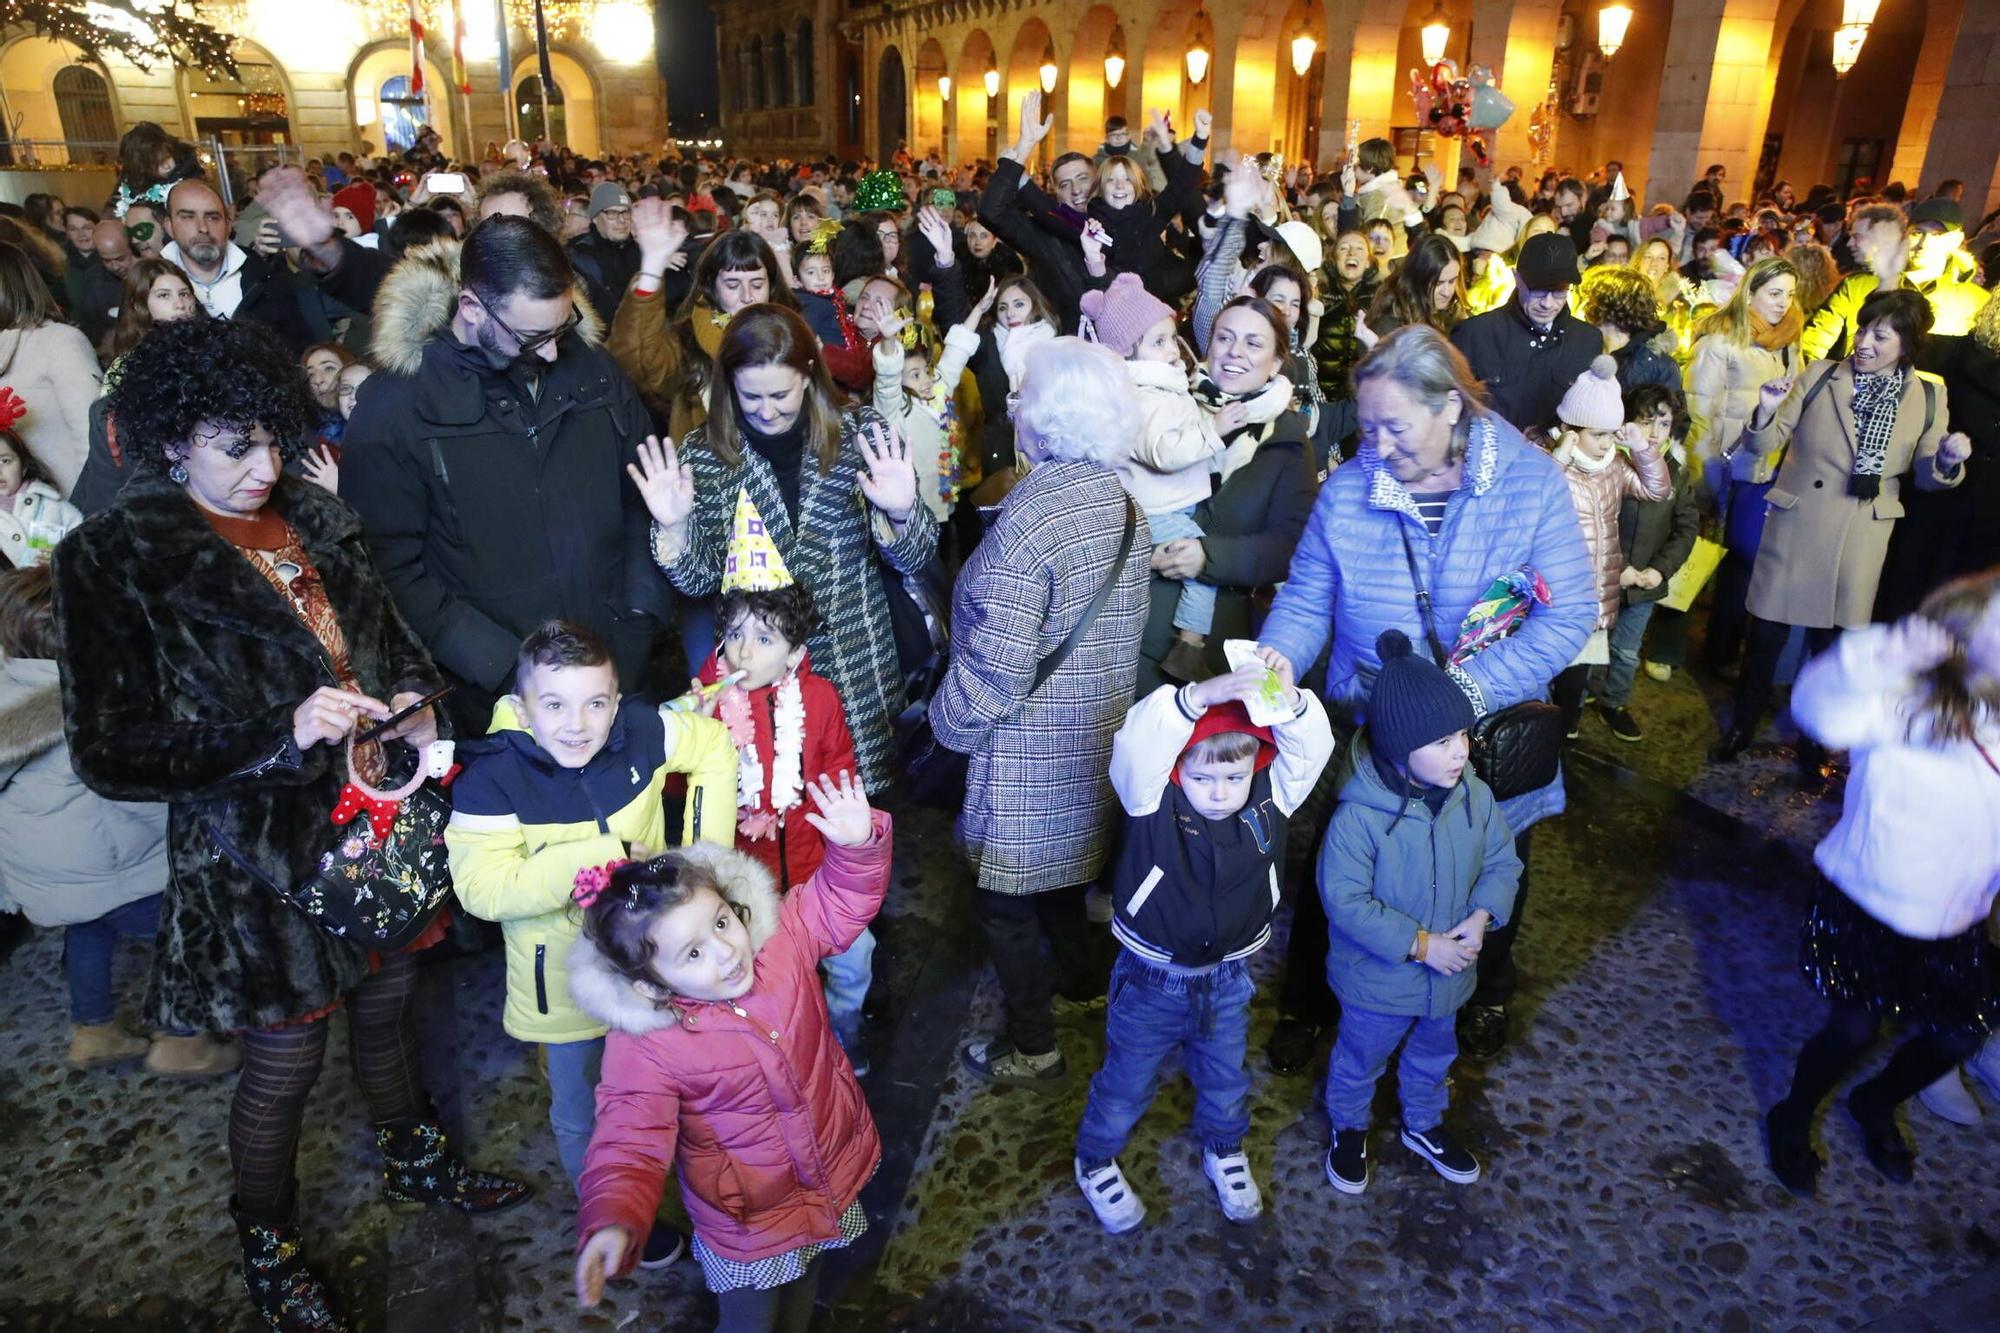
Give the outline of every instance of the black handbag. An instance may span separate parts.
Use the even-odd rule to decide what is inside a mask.
[[[905,747],[903,768],[905,792],[917,803],[933,809],[956,810],[963,805],[970,757],[943,744],[932,729],[927,704]],[[1121,545],[1110,570],[1079,622],[1059,645],[1039,663],[1034,683],[1024,701],[1042,688],[1082,640],[1112,596],[1133,547],[1136,531],[1137,510],[1128,495],[1125,499],[1125,521]]]
[[[350,736],[347,751],[350,778],[334,817],[346,825],[310,875],[284,896],[323,931],[385,953],[399,949],[418,937],[445,905],[452,885],[444,834],[452,803],[438,784],[426,779],[424,753],[414,749],[415,770],[400,788],[381,792],[365,783],[353,767],[354,742]]]
[[[1549,786],[1557,777],[1565,735],[1560,708],[1544,699],[1523,700],[1478,718],[1469,732],[1471,764],[1497,800],[1506,800]],[[1417,608],[1433,658],[1442,670],[1450,662],[1436,631],[1429,592],[1422,580],[1406,528],[1399,529],[1414,589]]]

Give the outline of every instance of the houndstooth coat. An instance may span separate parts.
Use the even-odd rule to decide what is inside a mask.
[[[970,756],[966,803],[958,821],[958,837],[976,868],[978,887],[1000,893],[1030,894],[1088,882],[1098,874],[1110,849],[1115,799],[1107,775],[1113,740],[1131,700],[1146,613],[1150,533],[1139,514],[1132,547],[1115,592],[1084,638],[1042,689],[1027,698],[1040,662],[1072,632],[1111,570],[1125,528],[1124,492],[1114,472],[1088,462],[1051,462],[1033,468],[1009,495],[994,527],[983,539],[959,577],[953,601],[951,663],[930,707],[930,722],[940,742]]]
[[[822,623],[807,641],[814,668],[833,683],[841,698],[863,781],[870,792],[881,793],[891,781],[892,724],[903,703],[904,684],[886,596],[875,565],[878,558],[900,574],[914,573],[934,556],[938,533],[935,517],[919,502],[902,537],[890,540],[858,486],[864,467],[859,441],[864,428],[889,425],[874,409],[862,407],[842,413],[839,455],[825,475],[809,455],[801,472],[800,523],[795,531],[769,464],[749,449],[733,469],[706,445],[706,427],[696,427],[682,442],[681,455],[692,468],[696,500],[685,547],[674,560],[659,560],[678,590],[689,597],[708,598],[719,592],[739,491],[747,489],[790,572],[811,596]],[[664,557],[661,528],[654,524],[654,557]]]

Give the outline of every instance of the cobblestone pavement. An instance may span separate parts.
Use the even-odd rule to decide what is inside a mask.
[[[881,923],[870,1088],[888,1155],[868,1194],[872,1231],[830,1265],[823,1328],[1011,1330],[1493,1328],[1834,1328],[1897,1319],[1939,1293],[1993,1280],[2000,1180],[1973,1165],[2000,1145],[2000,1113],[1967,1130],[1909,1111],[1919,1159],[1915,1184],[1897,1189],[1872,1174],[1844,1117],[1830,1113],[1822,1131],[1830,1162],[1818,1202],[1794,1201],[1765,1172],[1756,1123],[1821,1012],[1793,965],[1805,852],[1837,807],[1792,792],[1781,737],[1728,771],[1703,768],[1716,702],[1682,675],[1664,685],[1641,679],[1634,706],[1649,739],[1625,746],[1590,718],[1571,764],[1572,812],[1536,833],[1515,1043],[1489,1068],[1460,1064],[1449,1122],[1485,1160],[1485,1177],[1468,1188],[1444,1183],[1397,1144],[1391,1079],[1378,1099],[1374,1181],[1359,1199],[1334,1194],[1320,1172],[1327,1131],[1311,1078],[1271,1076],[1258,1049],[1274,1017],[1268,984],[1254,1014],[1252,1162],[1268,1203],[1259,1225],[1226,1224],[1200,1171],[1185,1081],[1170,1080],[1122,1161],[1150,1210],[1145,1228],[1122,1239],[1100,1233],[1070,1180],[1071,1138],[1102,1036],[1064,1031],[1071,1081],[1063,1096],[983,1089],[957,1068],[957,1044],[997,1023],[998,991],[982,959],[945,821],[925,811],[900,813],[898,882]],[[58,937],[39,933],[0,967],[0,1143],[14,1167],[0,1187],[0,1330],[233,1330],[254,1328],[241,1297],[225,1200],[227,1087],[65,1067]],[[531,1205],[471,1224],[390,1210],[377,1196],[365,1114],[337,1040],[310,1108],[299,1159],[306,1247],[362,1330],[708,1328],[715,1309],[691,1263],[613,1289],[605,1307],[580,1315],[567,1292],[574,1209],[555,1157],[535,1054],[501,1034],[499,957],[492,952],[432,969],[432,1081],[476,1163],[524,1174],[542,1189]],[[132,1001],[147,952],[135,945],[120,957]],[[1260,982],[1274,981],[1283,953],[1277,943],[1255,961]]]

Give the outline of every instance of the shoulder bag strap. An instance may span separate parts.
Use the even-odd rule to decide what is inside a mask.
[[[1420,573],[1406,525],[1399,515],[1398,527],[1412,582],[1417,606],[1425,635],[1436,663],[1441,669],[1448,667],[1448,657],[1436,632],[1430,596]]]
[[[1039,663],[1031,695],[1043,686],[1081,642],[1114,593],[1134,544],[1137,510],[1128,494],[1124,497],[1125,517],[1122,543],[1109,573],[1080,620],[1064,641]]]

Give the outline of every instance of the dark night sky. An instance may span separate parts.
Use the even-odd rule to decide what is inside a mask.
[[[667,88],[673,133],[690,134],[705,123],[715,126],[719,114],[714,16],[705,0],[659,0],[656,14],[658,63]]]

